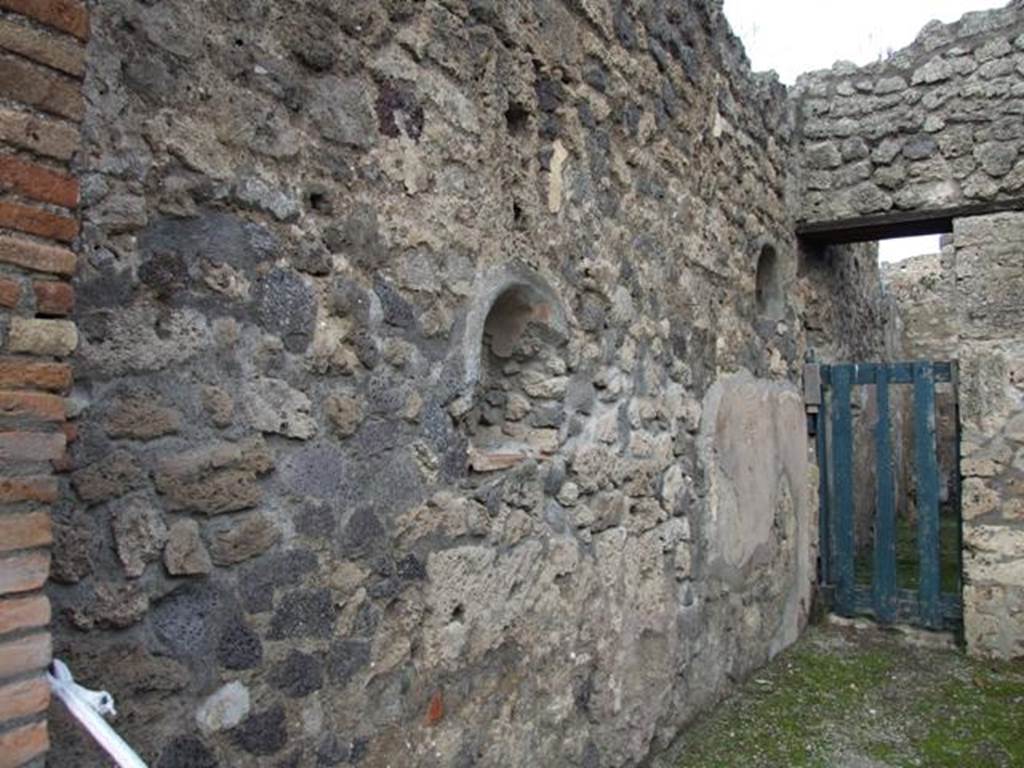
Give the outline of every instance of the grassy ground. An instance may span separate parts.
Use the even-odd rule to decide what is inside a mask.
[[[911,646],[898,636],[873,629],[812,627],[801,641],[754,676],[731,697],[689,729],[668,752],[654,760],[651,768],[770,768],[794,766],[870,768],[913,766],[999,768],[1024,765],[1024,662],[996,663],[971,660],[952,650],[932,650]]]

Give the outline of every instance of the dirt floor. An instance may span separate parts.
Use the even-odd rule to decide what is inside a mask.
[[[912,644],[899,634],[873,628],[831,625],[811,627],[803,639],[758,673],[708,715],[694,723],[669,751],[652,761],[651,768],[692,768],[820,766],[851,768],[922,766],[978,768],[1024,766],[1024,662],[996,663],[969,659],[956,650],[927,648]]]

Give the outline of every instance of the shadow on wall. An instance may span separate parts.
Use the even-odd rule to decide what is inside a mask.
[[[782,270],[776,249],[768,244],[764,244],[761,249],[756,270],[756,303],[758,318],[762,320],[776,321],[782,319],[785,313],[785,300],[783,288]]]

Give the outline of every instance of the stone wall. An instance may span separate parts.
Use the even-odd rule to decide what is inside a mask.
[[[1024,4],[1016,0],[1000,10],[970,13],[954,24],[930,23],[913,44],[868,67],[842,62],[830,69],[801,76],[792,94],[800,138],[799,221],[829,222],[871,215],[933,211],[977,204],[1011,203],[1024,199],[1024,159],[1019,159],[1024,137]]]
[[[6,767],[39,762],[49,743],[45,716],[50,696],[44,670],[51,660],[50,603],[42,590],[50,569],[51,507],[61,494],[60,473],[67,469],[65,446],[76,434],[67,417],[73,410],[66,397],[71,385],[71,365],[66,361],[78,343],[75,325],[67,319],[75,300],[69,280],[76,267],[76,255],[69,247],[77,234],[78,183],[68,171],[79,149],[79,123],[85,110],[81,90],[89,22],[83,3],[65,0],[0,0],[0,763]]]
[[[56,651],[86,684],[109,689],[119,704],[118,730],[154,765],[632,765],[740,678],[796,637],[807,615],[814,501],[797,382],[805,354],[804,308],[833,286],[800,272],[786,199],[790,134],[784,92],[774,80],[752,76],[716,2],[362,2],[242,0],[146,3],[110,0],[95,7],[86,78],[82,251],[76,314],[82,333],[73,403],[79,417],[70,490],[58,506],[52,582]],[[95,751],[55,708],[53,759],[62,765],[97,763]]]
[[[1020,526],[1024,518],[1024,319],[1021,302],[1024,286],[1024,214],[1010,213],[957,220],[954,232],[958,322],[960,335],[963,503],[964,526],[965,624],[968,648],[977,654],[1007,658],[1024,656],[1024,535]]]

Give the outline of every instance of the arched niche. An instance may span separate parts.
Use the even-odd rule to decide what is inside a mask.
[[[551,286],[537,274],[521,266],[509,266],[485,276],[482,284],[487,287],[478,296],[467,317],[464,345],[465,395],[470,400],[459,420],[468,440],[468,465],[471,473],[488,473],[510,468],[528,459],[542,459],[557,452],[565,433],[563,404],[568,381],[566,363],[567,326],[563,304]]]
[[[786,304],[785,295],[785,270],[776,247],[772,243],[763,242],[759,246],[755,279],[755,297],[757,317],[761,320],[779,320],[784,317]]]

